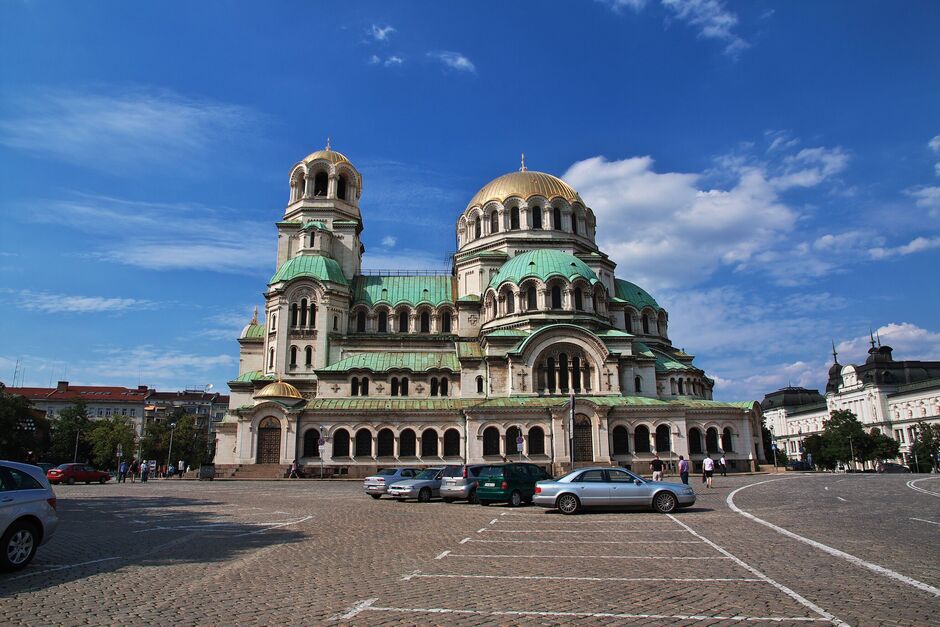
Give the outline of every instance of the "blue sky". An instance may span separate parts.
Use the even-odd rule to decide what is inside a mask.
[[[10,383],[19,359],[28,385],[46,385],[62,377],[83,384],[153,385],[165,390],[211,383],[221,390],[239,369],[236,338],[274,270],[275,222],[284,211],[291,165],[325,143],[327,135],[362,171],[367,268],[442,268],[455,243],[454,222],[475,191],[491,179],[517,168],[523,150],[529,167],[566,177],[598,215],[600,246],[618,262],[617,275],[645,286],[670,312],[670,336],[717,380],[716,398],[753,399],[786,383],[821,386],[834,339],[845,362],[863,358],[869,328],[877,329],[898,357],[940,359],[940,28],[940,6],[931,2],[725,2],[718,0],[610,0],[572,3],[243,3],[5,2],[0,7],[0,274],[0,380]]]

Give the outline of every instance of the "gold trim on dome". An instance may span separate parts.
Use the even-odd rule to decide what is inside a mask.
[[[310,162],[316,160],[323,159],[328,161],[333,164],[344,163],[352,165],[348,158],[341,153],[328,148],[326,149],[317,151],[312,153],[303,159],[304,162]]]
[[[511,197],[519,197],[526,200],[534,196],[542,196],[548,199],[559,197],[571,202],[583,203],[578,193],[561,179],[546,173],[528,170],[521,170],[517,172],[509,173],[495,179],[483,187],[473,198],[467,207],[482,206],[491,201],[496,200],[502,202]]]
[[[267,385],[254,395],[255,399],[267,398],[282,399],[286,398],[299,400],[303,398],[298,389],[290,384],[279,380]]]

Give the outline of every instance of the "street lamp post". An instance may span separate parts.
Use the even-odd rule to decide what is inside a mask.
[[[775,437],[773,425],[769,429],[772,435],[772,449],[774,462],[775,473],[778,465],[777,462],[777,445]]]
[[[211,428],[212,418],[212,403],[210,397],[209,405],[207,411],[207,464],[213,463],[212,454]],[[205,385],[205,392],[207,395],[213,387],[212,383]]]
[[[855,469],[854,448],[853,441],[850,435],[849,439],[850,447],[851,463],[853,472]]]
[[[76,433],[75,445],[74,450],[73,459],[73,463],[78,461],[77,460],[77,454],[78,450],[79,438],[81,431],[79,428]]]
[[[170,424],[171,432],[170,436],[168,452],[167,461],[167,470],[169,469],[172,457],[172,452],[173,438],[176,426],[177,426],[175,422]]]

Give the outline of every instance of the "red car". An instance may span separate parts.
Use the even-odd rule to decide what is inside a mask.
[[[64,483],[71,485],[77,482],[82,481],[87,484],[94,482],[105,483],[110,479],[110,475],[106,472],[97,470],[85,464],[77,463],[67,463],[51,469],[47,473],[47,478],[49,482],[53,484]]]

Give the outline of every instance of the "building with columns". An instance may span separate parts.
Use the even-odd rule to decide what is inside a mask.
[[[524,459],[558,472],[575,464],[614,464],[645,471],[654,454],[674,462],[681,453],[699,464],[706,453],[724,454],[733,469],[752,469],[761,459],[759,404],[753,402],[727,403],[712,400],[713,382],[688,353],[673,346],[668,334],[669,315],[645,289],[615,275],[616,265],[595,243],[596,217],[573,188],[551,175],[522,168],[486,183],[461,212],[454,208],[457,246],[450,272],[362,272],[364,218],[360,208],[363,178],[347,157],[327,147],[294,164],[289,173],[290,197],[278,227],[276,268],[264,292],[264,307],[242,331],[239,375],[230,382],[231,408],[218,429],[216,463],[235,467],[255,464],[284,465],[295,459],[343,474],[365,475],[378,467]]]

